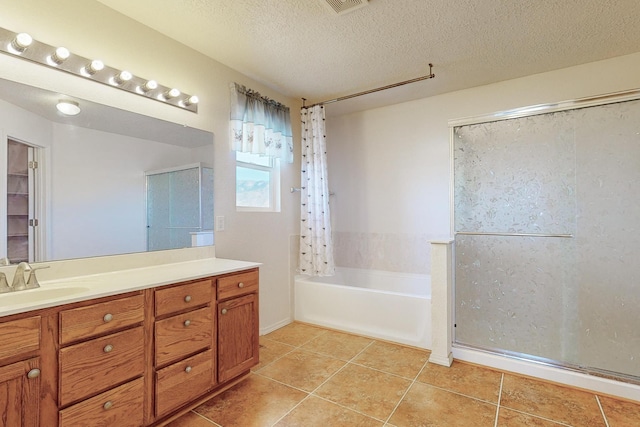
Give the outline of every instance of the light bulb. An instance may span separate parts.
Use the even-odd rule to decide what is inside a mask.
[[[167,91],[163,94],[164,98],[168,100],[180,96],[181,92],[177,88],[173,88],[168,91]]]
[[[157,89],[158,85],[158,83],[154,80],[148,80],[142,87],[142,91],[144,92],[148,92]]]
[[[10,45],[15,51],[19,53],[23,52],[32,44],[33,40],[29,34],[25,33],[18,33],[13,40]]]
[[[58,47],[55,51],[51,56],[51,60],[56,64],[60,64],[66,60],[70,57],[70,53],[69,50],[63,47]]]
[[[116,83],[116,84],[120,85],[123,84],[132,79],[132,77],[133,77],[131,73],[127,71],[121,71],[114,79]]]
[[[100,60],[94,60],[85,66],[84,70],[90,75],[92,75],[104,69],[104,63]]]
[[[184,105],[187,106],[193,105],[198,103],[199,101],[199,100],[198,96],[194,95],[192,95],[184,101]]]

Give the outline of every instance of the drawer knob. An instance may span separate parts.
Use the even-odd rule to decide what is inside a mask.
[[[190,373],[192,371],[192,367],[191,366],[187,366],[185,369],[186,374],[187,373]]]
[[[244,287],[244,283],[243,282],[239,282],[238,285],[239,288],[243,288]]]
[[[103,350],[105,352],[103,353],[108,353],[112,351],[113,349],[113,345],[109,344],[105,346]]]
[[[226,314],[227,314],[227,309],[225,308],[226,309],[222,309],[221,312],[223,315]]]
[[[190,320],[185,320],[184,322],[184,326],[186,327],[190,326],[191,322]]]
[[[27,375],[27,378],[31,379],[38,378],[40,375],[40,370],[36,368],[34,368],[29,371]]]
[[[184,301],[188,303],[189,302],[193,299],[192,298],[190,295],[188,295],[184,297]]]
[[[106,410],[108,410],[112,408],[113,404],[111,401],[108,401],[104,403],[103,408]]]
[[[111,322],[109,321],[113,320],[113,315],[109,313],[108,313],[104,315],[103,320],[106,323]]]

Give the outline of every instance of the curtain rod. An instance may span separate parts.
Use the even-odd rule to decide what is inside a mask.
[[[432,71],[433,64],[429,62],[429,73],[428,75],[385,86],[341,97],[317,103],[309,106],[305,106],[306,98],[302,98],[303,102],[302,108],[309,108],[313,107],[317,105],[324,105],[357,97],[377,92],[420,81],[434,78],[436,76]]]

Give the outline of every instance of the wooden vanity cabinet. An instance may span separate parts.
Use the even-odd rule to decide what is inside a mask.
[[[58,426],[65,427],[85,425],[98,426],[139,426],[143,424],[143,376],[145,368],[145,338],[142,324],[144,319],[144,296],[140,291],[138,294],[60,311],[59,316],[60,327],[59,372],[58,384],[59,416]]]
[[[39,427],[40,397],[40,359],[32,355],[39,350],[40,326],[40,316],[33,316],[28,318],[0,322],[0,409],[2,413],[0,420],[0,426],[23,427]]]
[[[214,350],[214,337],[215,325],[212,299],[214,283],[211,279],[207,279],[155,289],[155,314],[154,333],[155,343],[154,347],[155,391],[155,417],[159,418],[187,404],[196,398],[205,394],[214,387],[216,359]]]
[[[79,426],[112,427],[162,426],[243,379],[258,362],[258,268],[238,272],[91,300],[0,318],[0,427],[75,427]]]
[[[218,380],[222,383],[237,376],[258,364],[259,360],[259,322],[258,299],[258,269],[233,274],[217,278],[217,288],[218,304],[217,308],[218,326]]]

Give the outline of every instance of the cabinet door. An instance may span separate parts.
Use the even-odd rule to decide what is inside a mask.
[[[220,383],[231,379],[254,366],[259,362],[258,310],[258,294],[250,294],[245,296],[229,300],[218,304],[218,376]]]
[[[39,392],[40,388],[39,367],[39,359],[36,358],[0,367],[0,410],[2,414],[0,418],[0,427],[35,427],[39,426]]]

